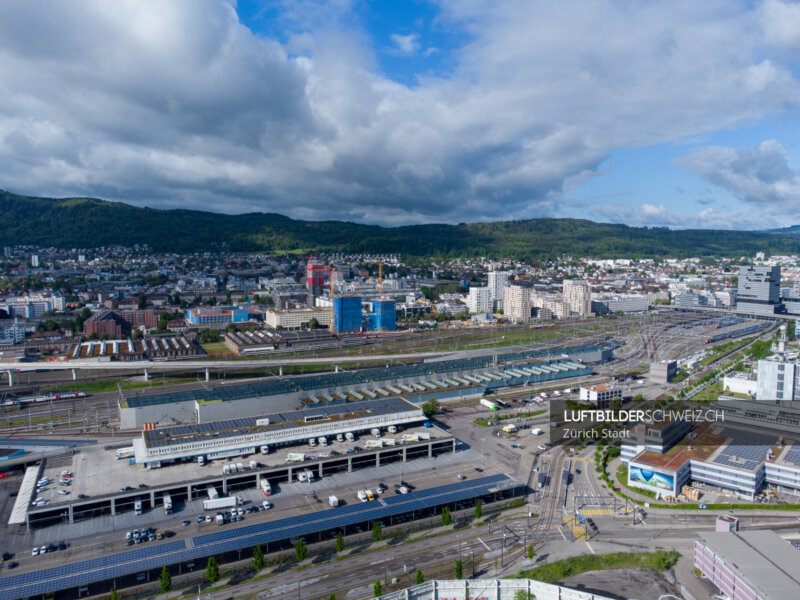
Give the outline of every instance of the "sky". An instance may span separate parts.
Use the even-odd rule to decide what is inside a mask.
[[[767,229],[800,223],[800,3],[786,0],[743,1],[721,0],[654,2],[650,0],[329,0],[114,0],[0,1],[0,188],[18,193],[52,197],[96,197],[156,208],[186,208],[228,213],[273,212],[303,219],[335,219],[390,226],[434,222],[450,223],[556,217],[674,228]]]

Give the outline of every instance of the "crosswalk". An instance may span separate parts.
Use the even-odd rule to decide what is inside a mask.
[[[578,457],[573,457],[572,461],[579,462],[585,462],[592,463],[596,462],[594,458],[592,457],[576,456]]]
[[[580,510],[581,515],[585,517],[600,516],[609,516],[613,515],[613,511],[611,508],[603,507],[594,508],[588,507],[582,507]]]

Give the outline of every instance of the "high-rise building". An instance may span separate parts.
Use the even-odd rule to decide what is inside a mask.
[[[757,400],[800,400],[800,365],[792,361],[774,357],[769,359],[758,361],[757,376],[757,389],[756,396]]]
[[[564,301],[568,304],[570,312],[584,318],[591,316],[591,289],[587,280],[581,279],[576,280],[568,279],[563,281],[563,289]]]
[[[34,267],[38,267],[39,265],[39,259],[38,255],[34,254],[33,253],[30,257],[31,266]]]
[[[531,314],[531,297],[529,288],[518,285],[507,285],[504,290],[503,302],[504,314],[507,318],[513,321],[520,321],[524,322],[530,320]]]
[[[362,301],[361,297],[355,296],[336,296],[333,301],[333,330],[337,333],[353,333],[361,331],[362,327]]]
[[[310,295],[313,297],[322,296],[325,286],[327,267],[320,262],[314,259],[310,259],[307,264],[306,269],[306,287]]]
[[[492,311],[492,306],[491,291],[489,287],[470,287],[467,299],[467,304],[470,314],[488,313]]]
[[[490,271],[488,274],[488,287],[490,291],[490,298],[492,301],[499,300],[504,300],[504,291],[509,278],[510,273],[505,271]]]
[[[396,319],[395,300],[372,300],[372,312],[367,317],[367,329],[371,331],[396,331]]]
[[[780,299],[780,284],[781,270],[779,266],[742,266],[739,271],[736,310],[744,312],[763,314],[785,313],[785,308]]]

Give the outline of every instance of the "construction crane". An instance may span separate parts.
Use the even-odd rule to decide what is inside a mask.
[[[334,313],[334,298],[335,294],[334,279],[334,273],[336,269],[334,265],[331,265],[329,271],[330,294],[331,298],[331,311],[329,327],[331,333],[335,333]]]
[[[382,266],[382,261],[378,259],[379,273],[378,283],[379,295],[379,300],[383,300],[383,289]]]

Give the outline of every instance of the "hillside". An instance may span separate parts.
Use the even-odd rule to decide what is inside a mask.
[[[697,230],[672,231],[666,228],[641,228],[564,218],[545,218],[515,221],[451,225],[435,224],[386,228],[339,221],[299,221],[278,214],[258,213],[231,215],[189,210],[159,210],[88,198],[53,199],[24,196],[0,191],[0,238],[4,245],[29,244],[43,246],[88,248],[109,245],[147,244],[156,251],[192,252],[225,248],[235,251],[301,252],[328,251],[355,253],[396,253],[424,257],[466,257],[483,256],[534,259],[569,254],[578,256],[623,257],[750,256],[759,251],[774,253],[800,253],[800,237],[764,232]]]

